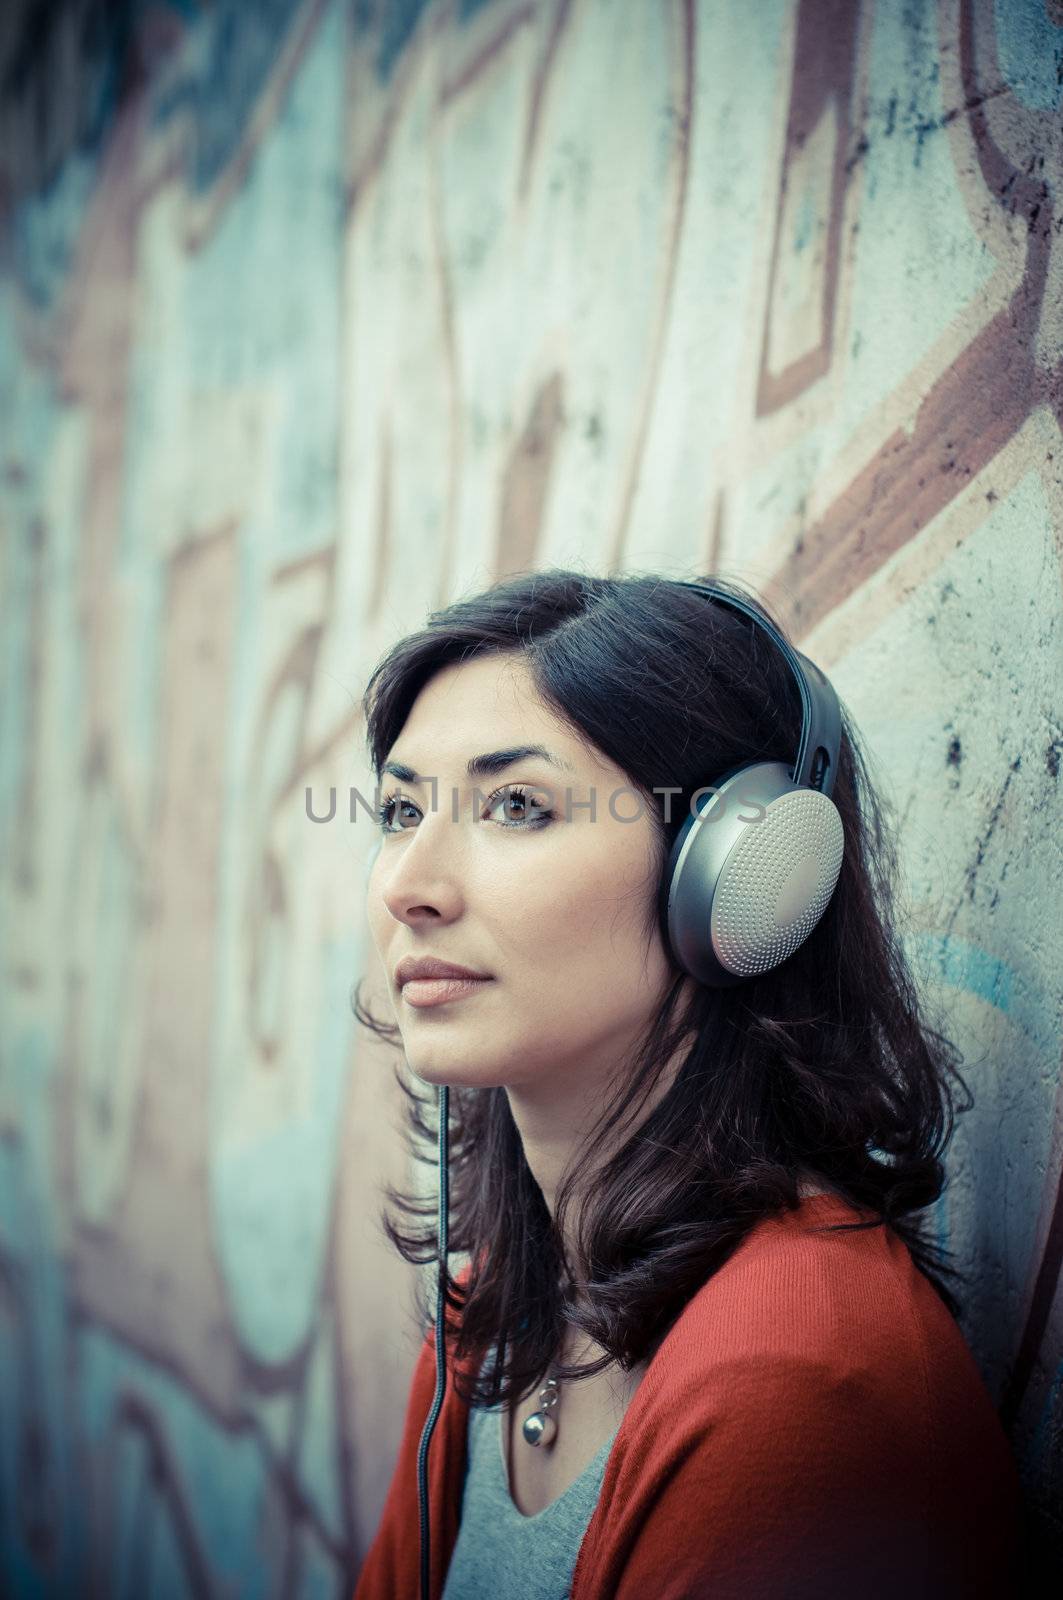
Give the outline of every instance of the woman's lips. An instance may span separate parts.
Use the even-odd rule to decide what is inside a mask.
[[[479,978],[471,979],[450,977],[430,979],[410,979],[402,986],[401,996],[409,1004],[418,1008],[426,1008],[462,998],[480,989],[493,980],[489,978]]]

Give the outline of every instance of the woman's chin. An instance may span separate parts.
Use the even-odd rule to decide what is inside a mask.
[[[484,1088],[497,1086],[498,1080],[497,1073],[486,1067],[477,1070],[475,1063],[468,1060],[445,1061],[441,1060],[419,1061],[407,1053],[407,1062],[414,1075],[427,1085],[438,1087]]]

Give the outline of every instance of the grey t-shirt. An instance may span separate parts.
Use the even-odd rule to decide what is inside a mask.
[[[442,1600],[567,1600],[581,1542],[596,1505],[608,1458],[619,1425],[581,1475],[556,1499],[536,1515],[525,1517],[514,1504],[509,1490],[504,1445],[504,1408],[469,1408],[467,1450],[459,1532],[446,1579]]]

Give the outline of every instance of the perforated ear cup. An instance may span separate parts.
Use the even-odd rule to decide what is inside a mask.
[[[840,873],[843,851],[843,830],[840,816],[832,801],[814,790],[798,790],[773,802],[760,823],[751,825],[729,854],[720,873],[712,900],[710,919],[711,944],[718,959],[727,970],[741,976],[756,976],[782,963],[797,949],[820,919],[828,903]]]
[[[823,915],[840,875],[844,843],[842,821],[832,801],[818,791],[793,787],[788,769],[781,763],[759,763],[739,770],[717,786],[717,794],[694,816],[687,819],[674,844],[664,882],[662,903],[668,940],[679,966],[708,986],[728,986],[777,967],[797,949]]]

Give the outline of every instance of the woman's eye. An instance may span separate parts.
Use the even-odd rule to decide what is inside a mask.
[[[400,828],[395,828],[390,825],[393,819],[393,807],[398,807],[400,812],[408,810],[418,811],[415,803],[398,795],[393,795],[385,798],[378,808],[378,820],[381,828],[386,834],[401,831],[406,827],[404,822]]]
[[[488,814],[500,804],[504,804],[506,817],[499,822],[500,826],[533,828],[541,826],[551,820],[553,814],[543,805],[529,798],[524,788],[519,786],[509,786],[491,795],[488,800]],[[543,814],[538,816],[529,816],[529,807]]]

